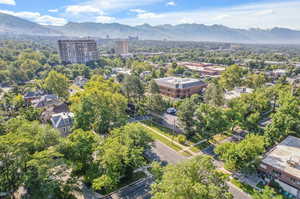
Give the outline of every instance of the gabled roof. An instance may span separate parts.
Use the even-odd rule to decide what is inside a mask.
[[[42,113],[41,118],[44,122],[49,121],[51,119],[52,115],[65,112],[69,112],[69,109],[67,104],[63,102],[61,103],[56,105],[56,104],[53,105],[49,107]]]
[[[72,126],[74,114],[69,112],[63,112],[65,113],[60,113],[52,115],[51,120],[52,124],[54,128],[59,128],[68,127]]]
[[[30,92],[26,92],[24,95],[25,100],[27,98],[39,97],[44,94],[43,93],[42,91],[28,91]]]
[[[58,104],[59,100],[58,96],[51,94],[47,94],[49,95],[44,95],[42,96],[38,99],[32,101],[33,106],[36,107],[41,107],[49,105],[47,104],[52,104],[57,102]]]

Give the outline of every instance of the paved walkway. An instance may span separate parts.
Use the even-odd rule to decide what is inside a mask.
[[[227,182],[228,187],[229,185],[229,190],[232,194],[234,197],[234,199],[252,199],[252,197],[250,195],[246,193],[242,190],[230,182]]]
[[[189,150],[191,149],[189,148],[191,148],[198,145],[203,143],[207,141],[207,139],[203,140],[202,140],[192,145],[186,147],[180,151],[178,152],[183,152]],[[198,155],[198,154],[197,153],[197,155]]]

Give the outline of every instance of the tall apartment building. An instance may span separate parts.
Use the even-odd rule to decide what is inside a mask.
[[[99,56],[97,48],[97,44],[95,40],[89,40],[91,39],[87,40],[59,40],[58,42],[59,52],[62,63],[69,63],[76,64],[74,63],[82,64],[86,64],[86,63],[91,61],[95,61],[99,59]]]
[[[201,93],[203,89],[207,87],[207,84],[197,79],[187,78],[170,77],[166,77],[166,78],[155,79],[155,81],[159,87],[160,91],[161,94],[164,95],[175,98],[181,98],[188,97],[194,94],[199,94]]]
[[[115,53],[119,55],[124,54],[128,54],[129,50],[128,52],[128,40],[124,40],[120,41],[116,41],[116,44]]]

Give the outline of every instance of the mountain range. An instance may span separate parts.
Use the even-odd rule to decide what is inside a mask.
[[[29,35],[44,36],[55,36],[78,37],[90,37],[105,38],[108,34],[110,38],[126,38],[129,36],[139,36],[140,39],[147,40],[163,40],[186,41],[203,41],[224,42],[247,43],[275,43],[300,44],[300,31],[285,28],[261,29],[241,29],[231,28],[221,25],[211,25],[211,26],[200,24],[161,25],[153,26],[147,24],[136,26],[132,26],[115,23],[110,23],[108,24],[87,22],[81,23],[70,22],[63,26],[45,26],[17,17],[6,14],[0,13],[0,33],[3,34]]]

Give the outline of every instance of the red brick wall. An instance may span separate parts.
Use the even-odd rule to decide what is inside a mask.
[[[200,93],[202,90],[202,89],[206,87],[206,85],[199,85],[201,86],[197,86],[189,88],[180,89],[170,88],[162,86],[159,86],[160,90],[160,93],[164,95],[176,98],[181,98],[190,96],[194,94]]]
[[[296,182],[298,181],[300,183],[300,179],[289,174],[284,172],[269,165],[263,164],[264,165],[268,168],[266,169],[265,169],[261,167],[259,167],[259,170],[274,177],[276,179],[278,179],[300,190],[300,184],[297,184]],[[281,173],[281,175],[277,177],[274,176],[273,170],[274,170]],[[295,179],[295,182],[293,180],[291,179]]]

